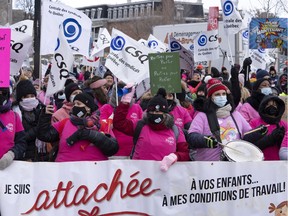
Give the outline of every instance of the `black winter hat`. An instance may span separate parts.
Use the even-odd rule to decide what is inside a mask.
[[[218,69],[214,67],[211,67],[211,73],[213,78],[215,78],[220,77],[220,73]]]
[[[20,102],[22,98],[23,97],[29,94],[34,94],[36,98],[37,95],[36,90],[31,81],[29,80],[21,80],[16,86],[16,98],[17,102]]]
[[[269,81],[271,80],[264,78],[259,78],[261,79],[257,79],[256,82],[253,83],[253,90],[256,91],[257,91],[262,82],[267,81],[271,82]]]
[[[82,92],[84,93],[77,94],[74,99],[74,101],[76,100],[80,101],[85,104],[85,105],[91,109],[91,113],[92,113],[98,109],[98,106],[95,104],[94,99],[89,93]]]
[[[157,94],[152,98],[150,100],[147,106],[147,112],[152,111],[161,111],[165,113],[169,113],[168,106],[168,104],[166,98],[165,98],[167,94],[165,89],[163,88],[159,88]]]
[[[258,70],[257,70],[256,74],[256,78],[257,80],[260,79],[264,78],[265,76],[269,76],[269,75],[268,71],[264,70],[260,70],[262,69]]]
[[[70,83],[66,86],[64,91],[65,93],[66,100],[69,102],[73,102],[71,101],[70,101],[70,97],[72,93],[76,90],[80,90],[79,86],[75,83],[73,82],[74,83]]]

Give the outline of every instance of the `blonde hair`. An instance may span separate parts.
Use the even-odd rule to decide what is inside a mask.
[[[248,97],[250,97],[250,95],[251,95],[249,91],[246,87],[242,87],[241,90],[241,99],[240,100],[243,104],[245,102]]]

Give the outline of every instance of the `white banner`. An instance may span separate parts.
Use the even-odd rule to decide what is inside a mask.
[[[221,0],[222,9],[223,13],[224,30],[226,31],[226,34],[234,34],[238,33],[242,26],[242,18],[238,10],[237,9],[238,4],[238,0]]]
[[[252,66],[255,70],[260,69],[266,70],[267,65],[270,65],[273,61],[273,60],[268,54],[268,48],[266,52],[266,49],[258,48],[260,49],[250,49],[250,55],[252,62]]]
[[[52,60],[52,65],[47,88],[46,95],[46,96],[50,96],[59,91],[63,90],[66,80],[69,76],[69,72],[72,71],[73,64],[74,60],[74,57],[65,37],[63,31],[63,27],[62,25],[59,29],[59,38],[57,39],[58,43],[56,48],[55,50],[54,57]]]
[[[29,58],[28,54],[33,42],[33,37],[30,35],[21,31],[17,31],[13,29],[11,29],[11,42],[10,47],[11,51],[10,54],[11,54],[10,59],[10,75],[17,75],[25,59]]]
[[[168,51],[168,49],[166,45],[161,41],[151,34],[150,34],[147,41],[147,45],[149,48],[154,50],[158,52],[164,52]]]
[[[138,42],[145,46],[148,46],[147,42],[148,41],[142,38],[138,40]]]
[[[122,32],[116,29],[112,29],[112,38],[110,48],[110,52],[106,60],[105,66],[119,79],[126,83],[139,83],[144,79],[149,77],[148,53],[154,53],[155,51],[146,47],[142,45],[137,41],[126,35]]]
[[[272,216],[281,211],[283,216],[287,214],[288,200],[287,195],[288,163],[283,161],[247,162],[177,162],[166,172],[160,172],[159,162],[153,161],[109,160],[111,161],[55,163],[44,162],[36,163],[14,161],[12,165],[0,172],[0,207],[2,216],[16,216],[20,215],[39,216],[71,215],[76,216],[119,215],[137,215],[146,216],[150,215],[209,216],[219,215],[224,216]]]
[[[169,48],[171,52],[179,52],[180,62],[180,69],[182,69],[186,70],[190,72],[192,72],[194,67],[194,60],[192,52],[186,49],[182,46],[180,42],[177,41],[174,37],[170,35],[169,38]]]
[[[99,57],[103,57],[104,55],[104,49],[110,46],[111,38],[111,37],[107,29],[105,28],[100,28],[97,41],[94,47],[92,53],[91,51],[91,56],[97,55],[95,56]]]
[[[93,57],[88,59],[84,56],[82,60],[82,63],[80,64],[87,66],[96,68],[97,67],[98,67],[100,62],[100,58],[98,57]]]
[[[219,47],[218,34],[218,30],[214,30],[212,31],[208,31],[202,32],[195,38],[194,49],[194,58],[196,62],[201,61],[205,61],[218,59],[219,57]]]
[[[69,44],[74,54],[81,54],[85,56],[89,56],[89,47],[91,32],[91,28],[92,22],[90,18],[80,11],[78,10],[63,4],[53,2],[46,0],[42,0],[42,4],[41,9],[42,13],[41,20],[41,55],[52,54],[54,53],[54,47],[55,49],[60,24],[63,24],[64,33],[65,37]]]

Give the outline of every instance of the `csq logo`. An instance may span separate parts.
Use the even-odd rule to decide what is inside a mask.
[[[246,30],[242,33],[242,37],[246,39],[248,39],[249,35],[249,34],[248,30]]]
[[[111,46],[112,50],[119,51],[121,51],[125,45],[125,39],[123,37],[119,36],[116,37],[111,40]]]
[[[149,48],[156,49],[154,48],[158,47],[158,42],[154,40],[152,40],[148,42],[148,47],[151,47]]]
[[[258,52],[264,54],[265,53],[265,49],[261,48],[258,48]]]
[[[207,37],[205,35],[201,35],[198,40],[198,45],[201,46],[205,46],[207,43]]]
[[[181,45],[176,41],[172,41],[170,44],[171,52],[172,52],[176,51],[181,50]]]
[[[223,11],[225,16],[228,16],[233,13],[234,7],[233,3],[230,1],[226,1],[223,6],[224,10]]]
[[[82,31],[82,27],[81,26],[78,22],[78,21],[72,18],[67,18],[69,19],[64,20],[63,24],[64,34],[68,42],[68,43],[72,43],[76,41],[80,36]]]

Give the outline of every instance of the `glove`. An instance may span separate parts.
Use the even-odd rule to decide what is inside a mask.
[[[166,172],[172,164],[174,164],[177,160],[177,155],[173,153],[170,153],[170,154],[164,157],[160,163],[160,170],[164,172]]]
[[[246,57],[243,63],[243,67],[246,68],[246,67],[251,65],[252,64],[252,60],[249,56],[247,59]]]
[[[279,145],[281,144],[285,134],[285,129],[282,125],[282,127],[276,126],[278,127],[274,129],[270,135],[275,142],[276,143]]]
[[[6,168],[13,162],[15,155],[12,151],[8,151],[8,152],[4,154],[0,160],[0,170],[4,170]]]
[[[130,103],[134,95],[135,91],[135,86],[132,85],[134,84],[128,84],[123,88],[127,88],[127,89],[131,88],[131,91],[128,93],[122,96],[121,101],[121,102],[126,103]]]
[[[208,148],[217,148],[218,147],[218,143],[217,139],[211,136],[207,136],[206,138],[205,136],[205,141]]]
[[[81,137],[83,140],[82,135],[82,131],[85,129],[80,129],[78,130],[71,135],[71,136],[66,139],[66,141],[69,146],[73,146],[74,144],[80,140],[81,140]]]

